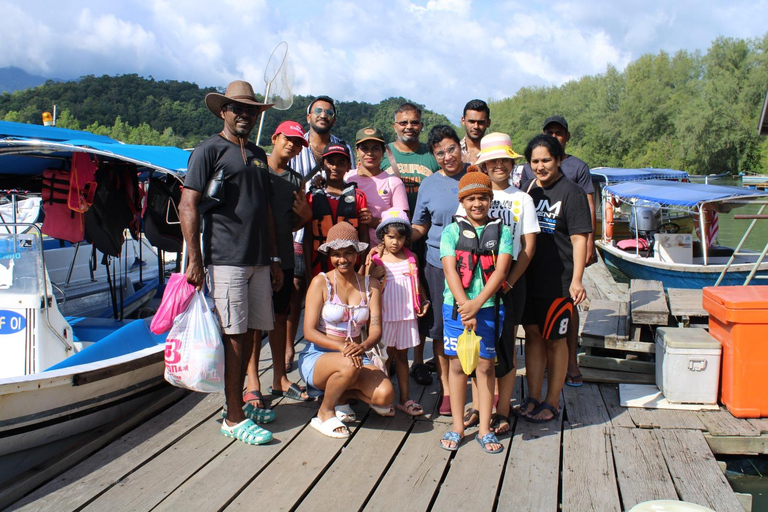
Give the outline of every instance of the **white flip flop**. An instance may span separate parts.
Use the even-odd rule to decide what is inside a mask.
[[[342,405],[335,406],[335,415],[341,422],[346,423],[351,423],[356,421],[356,414],[349,404]]]
[[[350,436],[349,430],[347,428],[337,417],[333,417],[323,422],[319,417],[313,417],[310,423],[312,427],[324,435],[336,439],[344,439]],[[335,429],[339,428],[344,427],[344,432],[336,432]]]

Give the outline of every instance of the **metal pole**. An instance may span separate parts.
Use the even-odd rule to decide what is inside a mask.
[[[266,109],[261,114],[260,118],[259,127],[257,133],[256,144],[258,147],[260,140],[260,136],[262,131]],[[269,95],[270,85],[271,87],[271,82],[268,82],[266,87],[264,99],[265,104]]]

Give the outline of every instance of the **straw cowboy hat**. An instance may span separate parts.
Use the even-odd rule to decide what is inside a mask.
[[[205,100],[206,105],[212,113],[218,117],[224,104],[233,103],[238,103],[246,105],[259,107],[259,114],[260,113],[275,105],[262,103],[257,101],[251,84],[245,81],[237,80],[229,84],[224,94],[213,92],[206,95]]]

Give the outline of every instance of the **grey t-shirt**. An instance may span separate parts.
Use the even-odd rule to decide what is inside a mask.
[[[271,188],[266,161],[266,155],[262,149],[250,142],[244,146],[246,161],[244,162],[240,146],[231,142],[217,134],[204,141],[190,155],[184,187],[203,193],[213,174],[219,169],[224,168],[224,180],[225,198],[222,205],[211,209],[203,215],[203,248],[204,264],[240,266],[269,265],[269,236],[267,220]]]
[[[418,195],[413,217],[413,224],[430,224],[426,242],[426,259],[429,264],[441,268],[440,253],[440,241],[443,228],[452,223],[458,207],[458,194],[459,182],[466,172],[466,165],[463,170],[454,176],[448,176],[438,173],[433,174],[422,181],[418,191]]]
[[[588,165],[582,160],[574,156],[570,155],[562,161],[560,166],[563,173],[567,178],[578,185],[586,194],[590,194],[594,193],[594,187],[592,183],[590,171]],[[523,167],[523,173],[521,183],[533,180],[535,177],[529,164],[525,163]]]

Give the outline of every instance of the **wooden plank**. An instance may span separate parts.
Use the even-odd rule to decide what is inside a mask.
[[[89,504],[84,510],[102,510],[106,508],[149,510],[156,506],[174,490],[232,444],[243,444],[243,449],[257,449],[258,447],[248,446],[231,438],[224,437],[220,432],[221,420],[220,407],[224,398],[223,394],[217,394],[218,406],[211,417],[200,424],[188,434],[173,444],[171,448],[159,454],[120,480],[120,485],[112,487]],[[271,364],[269,369],[259,375],[262,380],[269,381],[272,377]]]
[[[628,302],[614,302],[602,300],[592,300],[582,332],[582,337],[605,338],[606,340],[625,341],[629,340],[629,331]]]
[[[620,511],[621,507],[616,481],[610,435],[610,428],[603,424],[595,424],[583,426],[576,426],[566,422],[563,434],[562,511]]]
[[[738,419],[732,416],[725,408],[721,407],[720,410],[712,411],[698,411],[697,414],[709,433],[713,435],[752,436],[760,436],[760,431],[756,428],[746,419]]]
[[[222,396],[218,394],[205,395],[196,393],[190,395],[159,415],[119,439],[60,476],[26,497],[16,505],[18,510],[45,511],[73,510],[78,509],[114,485],[137,467],[167,448],[198,425],[217,413],[221,406]]]
[[[432,510],[456,510],[462,508],[458,505],[466,502],[467,497],[471,496],[471,510],[492,510],[499,481],[505,465],[506,455],[509,451],[511,442],[510,436],[504,436],[499,439],[504,448],[504,452],[500,454],[486,454],[476,441],[477,429],[472,429],[465,433],[465,439],[450,465],[450,469],[439,489],[439,493]]]
[[[762,435],[758,437],[732,436],[716,436],[705,433],[705,438],[713,453],[725,455],[768,455],[768,435]]]
[[[662,281],[650,280],[632,279],[630,285],[631,307],[631,313],[632,323],[648,325],[668,325],[669,311]]]
[[[683,289],[671,288],[667,290],[671,315],[677,318],[688,317],[708,317],[708,313],[703,307],[703,289]]]
[[[279,511],[292,509],[336,456],[349,444],[357,433],[360,422],[356,424],[347,424],[353,435],[348,441],[327,438],[311,427],[303,429],[280,454],[277,458],[270,463],[231,503],[225,510],[253,510],[254,504],[258,504],[261,510]],[[356,407],[356,412],[361,409]]]
[[[367,418],[363,428],[358,429],[354,437],[298,506],[297,511],[328,511],[328,503],[343,503],[346,510],[360,510],[385,471],[414,422],[412,418],[399,414],[393,417],[385,418],[372,413]]]
[[[613,427],[625,427],[634,428],[635,424],[632,420],[627,408],[620,406],[620,402],[618,390],[618,386],[614,384],[598,384],[605,406]]]
[[[592,383],[586,383],[582,386],[577,388],[566,386],[563,389],[563,394],[569,425],[574,428],[592,425],[604,425],[610,423],[610,418],[597,385]]]
[[[620,372],[596,369],[587,367],[580,368],[584,382],[614,383],[655,384],[655,375],[627,372]]]
[[[584,272],[583,283],[587,291],[587,295],[591,300],[628,301],[629,299],[628,285],[624,283],[617,283],[601,258],[598,254],[598,262],[586,268]]]
[[[618,484],[624,509],[628,510],[640,503],[653,500],[677,500],[678,498],[672,478],[667,468],[661,448],[653,431],[641,429],[613,428],[611,434]]]
[[[153,510],[162,511],[193,510],[220,510],[237,494],[275,457],[290,444],[293,439],[306,425],[315,414],[314,410],[295,404],[281,405],[275,408],[276,420],[265,427],[273,433],[275,441],[263,446],[251,447],[239,442],[232,443],[231,445],[193,475]]]
[[[558,419],[544,424],[537,424],[519,420],[515,426],[514,435],[508,454],[508,459],[497,504],[497,511],[546,510],[558,510],[558,496],[554,490],[558,488],[558,481],[560,462],[562,427],[562,410]],[[457,508],[458,503],[454,503],[452,508]]]
[[[0,509],[3,509],[39,486],[61,474],[69,468],[81,462],[94,453],[129,431],[135,428],[157,413],[167,408],[189,394],[190,392],[169,386],[151,395],[152,402],[147,406],[115,421],[91,433],[74,448],[58,456],[55,461],[42,467],[36,467],[0,487]]]
[[[618,358],[603,356],[599,356],[579,354],[578,359],[579,367],[587,367],[612,371],[639,373],[655,374],[655,363],[646,361],[630,360],[623,358]]]
[[[405,442],[365,507],[366,511],[388,512],[394,510],[402,512],[421,512],[429,509],[429,505],[439,485],[443,474],[450,459],[450,452],[439,448],[439,441],[445,431],[445,425],[424,421],[416,421]]]
[[[695,411],[684,411],[664,409],[651,409],[630,407],[628,411],[634,423],[641,428],[689,429],[703,431],[707,429],[697,415]]]
[[[220,416],[214,415],[168,449],[121,479],[120,484],[112,487],[81,510],[88,511],[119,510],[150,510],[158,504],[175,489],[227,447],[234,442],[231,438],[226,438],[220,434]]]
[[[764,433],[768,433],[768,418],[762,418],[758,419],[750,419],[748,420],[751,425],[762,434]]]
[[[694,430],[662,429],[655,432],[674,483],[677,492],[681,500],[708,507],[719,512],[743,512],[743,509],[726,479],[718,467],[715,459],[706,442],[702,433]]]
[[[587,335],[582,335],[581,340],[582,347],[587,347],[602,348],[614,350],[620,350],[632,352],[651,353],[655,353],[655,343],[636,341],[623,341],[610,338],[600,338]]]

